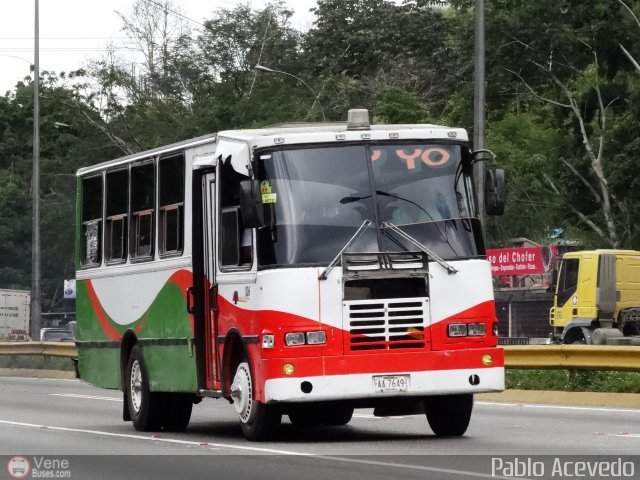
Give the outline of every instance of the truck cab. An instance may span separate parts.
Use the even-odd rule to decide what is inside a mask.
[[[640,252],[628,250],[592,250],[566,253],[562,258],[555,288],[554,300],[549,319],[553,330],[552,337],[554,341],[569,344],[624,344],[640,342]]]

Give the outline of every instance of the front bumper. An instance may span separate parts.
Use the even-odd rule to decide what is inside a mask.
[[[418,396],[504,391],[504,357],[502,348],[483,348],[457,351],[453,350],[410,353],[391,353],[379,355],[354,355],[330,357],[311,357],[262,360],[262,371],[265,376],[263,400],[267,402],[304,402]],[[380,375],[409,375],[406,391],[381,393],[376,391],[373,377]],[[283,373],[285,364],[293,365],[295,372],[289,376]],[[482,362],[483,355],[491,355],[494,361],[489,367]]]

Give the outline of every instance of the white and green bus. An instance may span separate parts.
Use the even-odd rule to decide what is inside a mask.
[[[78,170],[76,270],[79,374],[87,383],[124,392],[123,417],[140,430],[184,430],[188,425],[193,405],[205,397],[223,397],[232,403],[247,439],[263,440],[276,430],[284,414],[296,425],[340,425],[348,423],[355,408],[373,408],[376,415],[424,414],[435,435],[462,435],[468,426],[475,393],[504,389],[504,355],[498,347],[492,283],[473,188],[473,155],[465,130],[431,125],[369,125],[367,111],[355,110],[347,123],[279,126],[264,129],[224,131]],[[489,214],[502,212],[502,172],[489,169],[486,197]]]

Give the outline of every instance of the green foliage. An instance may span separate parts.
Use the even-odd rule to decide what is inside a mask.
[[[510,389],[537,390],[564,390],[567,383],[567,372],[563,370],[527,370],[505,369],[505,388]]]
[[[62,301],[62,280],[74,277],[73,259],[75,204],[75,172],[80,166],[110,159],[117,153],[103,133],[90,124],[85,115],[93,114],[72,89],[58,86],[59,78],[53,75],[44,75],[41,84],[40,158],[41,180],[40,184],[42,286],[45,310],[53,308]],[[32,216],[31,212],[32,132],[33,91],[31,84],[20,83],[14,93],[0,97],[0,209],[0,288],[31,289],[31,242]],[[67,126],[55,126],[56,121]]]
[[[593,370],[525,370],[508,369],[505,373],[506,388],[510,389],[543,390],[575,391],[598,392],[640,393],[640,372],[601,371]]]
[[[373,113],[382,123],[397,124],[428,123],[428,112],[426,106],[419,100],[415,94],[401,89],[388,87],[382,90],[377,97]]]
[[[406,0],[400,4],[387,0],[317,0],[315,24],[305,33],[290,26],[291,12],[279,0],[256,9],[244,4],[215,11],[199,31],[169,12],[180,9],[170,0],[151,2],[137,0],[123,17],[123,30],[144,61],[136,66],[112,53],[69,75],[43,74],[41,99],[43,283],[47,309],[59,303],[61,280],[72,275],[74,172],[82,166],[219,130],[263,126],[276,123],[328,120],[345,121],[348,108],[368,107],[378,123],[441,123],[473,130],[473,1]],[[618,0],[556,1],[486,0],[487,47],[487,147],[495,151],[507,174],[508,206],[504,217],[489,219],[487,238],[489,246],[504,246],[512,237],[526,237],[545,244],[550,236],[581,240],[592,247],[608,247],[601,186],[585,146],[585,135],[596,152],[602,135],[602,174],[610,191],[611,213],[622,246],[640,249],[640,162],[640,76],[619,46],[640,57],[640,27]],[[29,288],[30,280],[32,88],[28,80],[0,98],[0,287]],[[254,71],[257,63],[279,72]],[[579,115],[569,107],[568,91]],[[72,127],[54,128],[55,121]],[[639,15],[638,2],[629,3]]]
[[[555,172],[559,167],[554,160],[557,145],[562,143],[563,139],[544,118],[544,112],[526,112],[524,113],[508,113],[502,118],[491,122],[488,129],[487,142],[496,154],[500,166],[504,168],[507,177],[508,207],[504,216],[490,219],[489,226],[489,238],[492,245],[496,247],[508,245],[509,239],[524,236],[540,243],[547,243],[551,227],[562,218],[561,212],[564,207],[561,201],[550,196],[541,174],[546,173],[555,176]]]

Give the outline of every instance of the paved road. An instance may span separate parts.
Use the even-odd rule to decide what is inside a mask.
[[[135,431],[131,424],[121,421],[122,402],[119,392],[98,389],[74,380],[0,378],[0,455],[42,455],[71,457],[74,463],[72,478],[117,478],[134,474],[138,478],[192,478],[197,472],[215,465],[216,476],[229,474],[237,478],[252,476],[295,479],[361,478],[371,480],[401,475],[405,478],[473,478],[468,472],[487,471],[492,456],[573,455],[633,455],[640,451],[640,410],[544,406],[477,402],[469,430],[463,438],[437,439],[431,432],[424,416],[377,419],[368,411],[358,411],[348,426],[300,431],[284,418],[282,428],[274,442],[257,444],[246,442],[242,436],[232,407],[224,400],[207,399],[195,407],[189,429],[183,434],[148,434]],[[69,456],[98,454],[118,457],[86,458]],[[225,455],[223,461],[212,462],[210,455]],[[143,459],[126,455],[155,455]],[[6,471],[0,463],[0,480]],[[490,455],[475,458],[469,455]]]

